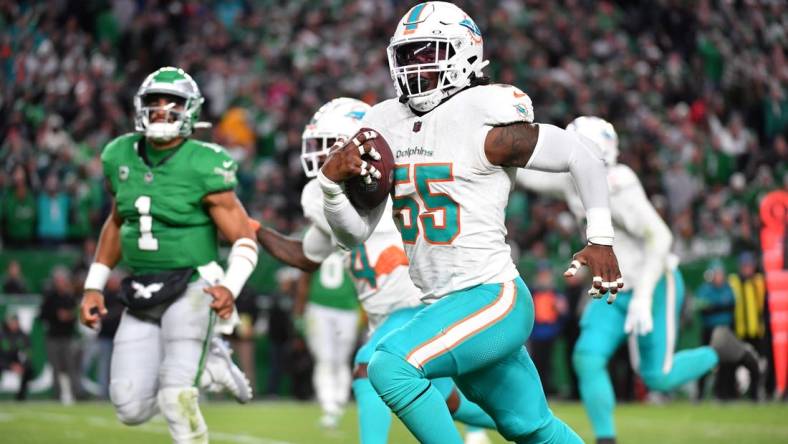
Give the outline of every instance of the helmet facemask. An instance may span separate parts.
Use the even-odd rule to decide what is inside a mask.
[[[155,93],[146,95],[141,98],[142,106],[139,110],[140,117],[142,124],[145,128],[145,137],[157,142],[168,142],[178,137],[184,124],[187,119],[187,113],[185,107],[187,99],[173,95]],[[162,99],[166,100],[166,104],[162,104]]]
[[[309,178],[317,177],[318,172],[328,155],[331,148],[340,137],[336,134],[324,135],[306,136],[302,137],[302,150],[300,159],[305,175]]]
[[[439,105],[445,99],[471,85],[474,77],[483,77],[482,70],[488,62],[482,60],[483,54],[483,42],[481,32],[471,18],[455,5],[445,2],[427,2],[416,5],[404,15],[396,29],[387,50],[390,73],[401,102],[406,103],[416,112],[427,112]]]
[[[452,93],[470,84],[469,73],[473,71],[471,64],[478,60],[463,60],[457,56],[456,44],[461,42],[442,38],[424,38],[390,45],[388,49],[389,62],[393,79],[399,95],[407,98],[414,109],[425,112],[431,110]]]
[[[179,137],[190,137],[195,124],[199,119],[203,99],[196,84],[191,77],[182,70],[175,68],[167,67],[160,69],[148,76],[139,89],[134,98],[135,118],[135,130],[144,134],[146,138],[158,143],[167,143]]]

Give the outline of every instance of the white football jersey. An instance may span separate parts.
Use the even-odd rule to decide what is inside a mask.
[[[394,99],[377,104],[366,115],[361,125],[377,130],[390,146],[395,160],[393,211],[410,263],[410,276],[424,294],[425,302],[433,301],[449,293],[480,284],[499,283],[515,279],[518,275],[505,239],[504,212],[512,186],[515,169],[492,165],[486,158],[484,144],[487,133],[493,126],[517,122],[533,122],[533,110],[530,98],[517,88],[507,85],[475,86],[458,93],[423,116],[417,116],[407,106]]]
[[[346,263],[354,282],[359,300],[368,317],[370,329],[374,330],[385,317],[394,311],[420,305],[422,293],[413,283],[408,275],[408,260],[402,245],[401,239],[391,215],[391,204],[390,199],[380,222],[370,237],[362,244],[352,249],[346,256]],[[322,205],[322,191],[315,178],[303,188],[301,201],[306,218],[325,234],[322,246],[309,245],[310,251],[318,250],[332,252],[339,249],[324,216]]]

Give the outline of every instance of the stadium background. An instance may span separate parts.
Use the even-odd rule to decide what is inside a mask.
[[[178,65],[194,76],[206,98],[202,118],[215,126],[197,136],[225,145],[239,162],[240,197],[252,215],[284,233],[298,233],[305,226],[298,199],[305,180],[298,159],[302,127],[319,105],[336,96],[358,97],[372,104],[393,94],[384,50],[396,21],[413,2],[399,1],[321,1],[225,0],[212,2],[119,0],[24,2],[1,0],[0,5],[0,186],[2,192],[0,270],[14,260],[20,263],[29,295],[0,298],[0,312],[18,311],[33,330],[36,372],[45,365],[40,323],[34,319],[39,293],[45,290],[55,266],[66,266],[75,289],[80,287],[88,257],[109,207],[98,156],[105,142],[132,129],[132,97],[145,75],[162,65]],[[537,120],[563,126],[579,114],[603,115],[614,124],[621,138],[621,162],[632,167],[673,231],[677,252],[691,292],[703,282],[703,273],[712,260],[721,258],[728,272],[735,272],[737,256],[748,251],[760,256],[758,204],[767,191],[788,188],[788,61],[788,7],[782,1],[510,1],[456,1],[482,28],[492,81],[517,85],[533,98]],[[579,243],[578,228],[562,203],[515,191],[507,213],[511,244],[526,280],[547,263],[557,275]],[[264,314],[276,285],[277,262],[263,254],[250,286]],[[690,306],[680,344],[687,347],[700,341],[698,322]],[[265,381],[267,361],[265,335],[257,335],[258,388]]]

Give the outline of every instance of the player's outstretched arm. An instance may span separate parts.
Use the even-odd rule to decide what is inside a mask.
[[[206,195],[203,200],[212,219],[218,229],[228,241],[234,243],[228,258],[228,266],[222,281],[203,290],[215,299],[211,306],[222,319],[229,319],[234,309],[234,299],[238,297],[245,283],[256,267],[258,255],[257,244],[254,240],[256,236],[248,222],[248,215],[233,191],[225,191]]]
[[[261,226],[256,233],[256,238],[266,251],[278,260],[292,266],[307,272],[311,272],[320,267],[320,261],[316,262],[307,257],[305,250],[305,243],[300,240],[286,236],[269,227]],[[311,226],[307,233],[311,230],[316,228]]]
[[[595,298],[610,291],[608,302],[612,303],[619,288],[623,287],[623,283],[615,254],[612,249],[613,231],[608,200],[607,171],[600,155],[590,141],[583,140],[575,134],[552,125],[519,122],[511,124],[493,127],[487,134],[484,146],[486,157],[492,164],[507,167],[521,167],[554,173],[569,172],[576,185],[587,214],[587,238],[590,244],[575,255],[567,273],[572,274],[582,265],[589,266],[594,277],[591,293]]]
[[[378,135],[373,131],[367,131],[356,134],[350,141],[340,142],[332,149],[331,153],[319,172],[317,177],[323,193],[323,205],[326,218],[339,244],[345,248],[350,249],[364,242],[371,235],[378,223],[385,209],[386,200],[368,212],[361,212],[352,205],[345,194],[341,183],[353,177],[362,176],[380,178],[380,173],[360,158],[364,153],[368,153],[374,158],[379,156],[376,150],[365,142],[374,138]]]
[[[518,169],[516,175],[516,184],[529,191],[550,196],[559,199],[566,199],[566,190],[575,188],[569,173],[550,173],[528,169]]]
[[[104,300],[103,291],[112,269],[121,259],[120,228],[123,222],[119,215],[115,201],[113,200],[111,211],[102,228],[99,238],[96,253],[85,281],[83,297],[80,308],[81,322],[91,328],[96,328],[101,318],[107,314]]]

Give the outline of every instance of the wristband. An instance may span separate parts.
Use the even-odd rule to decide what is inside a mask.
[[[587,210],[586,215],[587,222],[586,235],[588,242],[598,245],[613,246],[614,232],[611,220],[611,214],[609,208],[591,208]]]
[[[342,185],[335,182],[330,179],[323,174],[322,170],[319,170],[317,178],[318,182],[323,192],[324,202],[329,208],[336,208],[341,206],[348,201],[347,197],[344,192]]]
[[[237,298],[246,282],[256,267],[258,256],[258,250],[257,243],[253,240],[249,238],[239,238],[233,245],[228,258],[228,266],[223,279],[221,280],[220,284],[228,289],[232,294],[234,298]]]
[[[95,290],[101,292],[103,291],[111,273],[111,268],[99,262],[93,262],[90,267],[84,283],[84,290]]]

